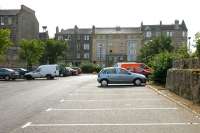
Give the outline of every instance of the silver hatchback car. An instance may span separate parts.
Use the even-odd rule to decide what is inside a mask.
[[[100,86],[108,86],[108,84],[133,84],[137,86],[145,85],[146,83],[146,77],[144,75],[130,72],[125,69],[117,67],[107,67],[109,68],[104,68],[98,73],[98,77],[97,81],[102,85]]]

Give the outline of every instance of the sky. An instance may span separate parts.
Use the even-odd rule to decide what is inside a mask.
[[[0,0],[0,9],[20,9],[20,5],[23,4],[35,10],[37,19],[38,19],[40,26],[40,31],[42,31],[42,26],[46,25],[49,32],[50,37],[54,37],[57,25],[60,29],[64,29],[73,28],[75,24],[80,28],[91,28],[93,24],[97,27],[113,27],[117,26],[126,27],[139,27],[143,20],[143,24],[159,24],[161,19],[163,24],[172,24],[177,18],[181,23],[184,19],[188,30],[188,36],[192,37],[191,42],[192,44],[194,37],[195,33],[200,31],[200,27],[199,8],[200,0]]]

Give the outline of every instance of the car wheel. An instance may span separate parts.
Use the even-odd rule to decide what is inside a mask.
[[[4,76],[6,77],[4,78],[6,81],[10,80],[10,76],[6,75],[8,76]]]
[[[29,80],[33,79],[31,75],[27,75],[24,77],[28,80]]]
[[[141,86],[142,82],[141,79],[136,79],[134,82],[135,85],[137,86]]]
[[[49,80],[51,79],[51,75],[47,75],[46,77],[48,81]]]
[[[108,86],[108,81],[106,80],[102,80],[101,83],[102,88],[103,87]]]

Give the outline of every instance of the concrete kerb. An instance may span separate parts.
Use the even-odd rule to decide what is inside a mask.
[[[147,85],[147,87],[151,89],[157,93],[165,97],[171,101],[182,107],[191,112],[197,117],[200,119],[200,112],[198,112],[190,107],[190,105],[186,103],[179,101],[178,101],[167,95],[163,93],[158,89],[157,89],[154,87],[150,85]]]

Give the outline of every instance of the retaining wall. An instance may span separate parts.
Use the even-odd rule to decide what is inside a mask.
[[[173,68],[168,70],[166,81],[166,88],[180,96],[181,96],[187,99],[191,100],[195,103],[200,103],[200,60],[198,59],[185,59],[183,60],[177,60],[173,62]]]

